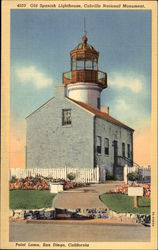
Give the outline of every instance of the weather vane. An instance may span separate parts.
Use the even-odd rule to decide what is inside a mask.
[[[86,20],[84,16],[84,35],[86,36],[87,35],[86,26]]]

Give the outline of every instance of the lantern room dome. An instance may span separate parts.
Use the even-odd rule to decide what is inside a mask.
[[[87,36],[83,36],[82,38],[82,42],[77,45],[71,52],[71,54],[78,53],[76,52],[82,53],[82,52],[84,53],[86,51],[92,54],[99,55],[99,51],[98,53],[96,50],[91,44],[87,43],[88,39]]]
[[[85,48],[83,45],[83,43],[79,43],[75,48],[76,49],[83,49],[84,48],[94,50],[96,51],[92,45],[87,43]]]
[[[74,50],[80,49],[78,50],[83,49],[87,49],[92,50],[96,52],[97,52],[93,46],[91,44],[87,43],[88,39],[86,36],[83,36],[82,39],[82,43],[80,43],[76,46]]]

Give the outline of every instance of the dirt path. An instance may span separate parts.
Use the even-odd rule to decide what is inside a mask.
[[[100,195],[104,193],[108,192],[116,186],[120,184],[120,182],[108,182],[104,184],[92,184],[88,187],[80,188],[62,192],[57,194],[57,195],[53,201],[53,207],[58,208],[72,209],[81,208],[83,209],[88,208],[106,208],[105,204],[104,204],[100,201],[99,196]]]
[[[43,224],[44,223],[36,224],[18,223],[12,222],[14,223],[10,223],[10,227],[9,240],[12,242],[38,242],[46,242],[53,244],[53,242],[112,242],[141,242],[145,242],[150,241],[150,228],[142,226],[115,225],[101,224],[88,224],[84,222],[80,223],[60,223],[56,222],[48,224],[49,223]],[[58,246],[58,250],[59,249],[66,249],[64,248]],[[92,249],[93,245],[86,249]],[[67,247],[68,244],[69,243],[65,243]],[[77,246],[74,250],[75,249],[79,249]],[[28,249],[27,245],[25,249]],[[57,248],[52,247],[56,250]],[[46,247],[43,248],[46,249]]]

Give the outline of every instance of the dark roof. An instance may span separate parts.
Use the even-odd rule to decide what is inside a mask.
[[[82,107],[91,112],[97,117],[101,118],[107,121],[122,127],[132,131],[133,131],[135,130],[129,127],[123,123],[114,118],[108,114],[100,111],[96,109],[93,108],[87,104],[83,103],[84,102],[77,101],[67,97],[69,99]]]

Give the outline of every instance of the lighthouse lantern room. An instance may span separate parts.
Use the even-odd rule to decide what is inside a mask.
[[[85,34],[82,38],[82,43],[79,43],[75,49],[70,52],[71,60],[71,70],[68,72],[63,73],[63,84],[68,87],[67,88],[68,92],[68,97],[73,99],[79,101],[86,103],[94,108],[100,109],[100,99],[101,91],[106,88],[107,88],[107,74],[104,72],[98,70],[98,64],[99,52],[96,51],[93,46],[87,43],[88,39],[86,35]]]

